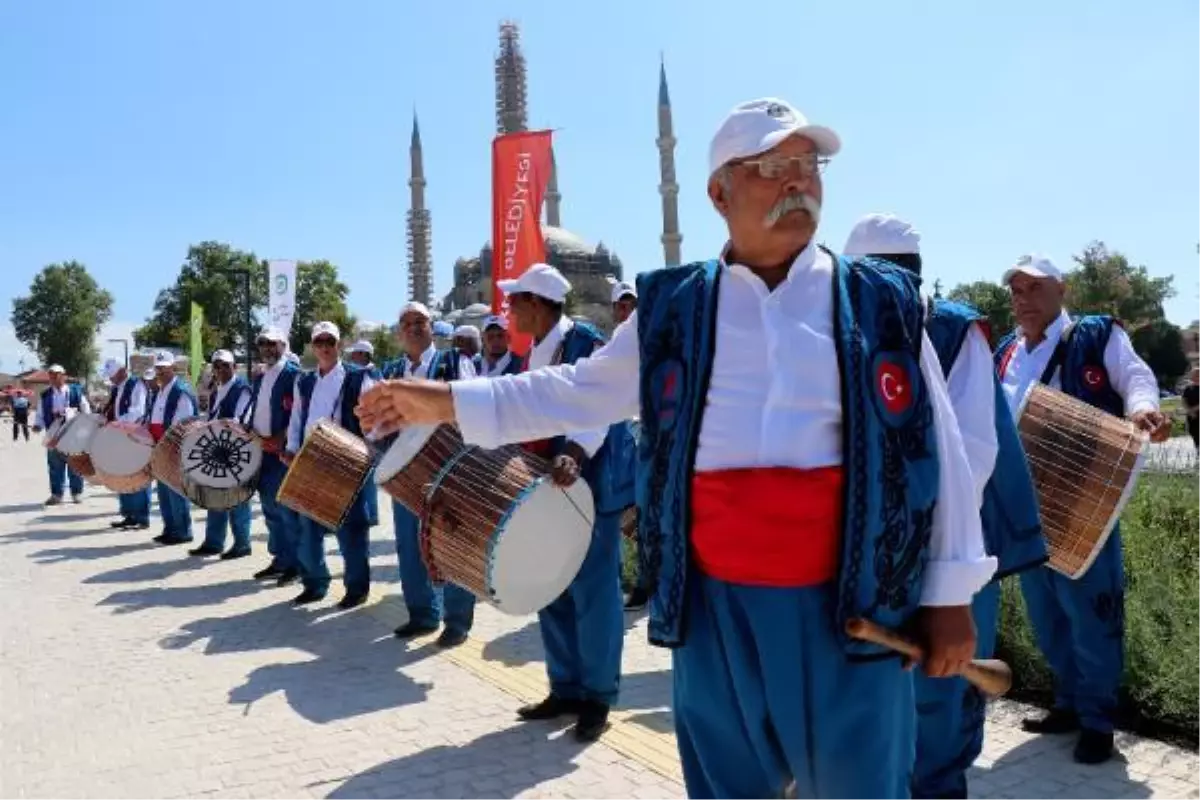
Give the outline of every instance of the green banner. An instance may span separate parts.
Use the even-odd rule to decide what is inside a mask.
[[[202,340],[203,316],[203,309],[200,305],[193,301],[191,305],[190,334],[189,369],[190,379],[193,387],[198,386],[204,363]]]

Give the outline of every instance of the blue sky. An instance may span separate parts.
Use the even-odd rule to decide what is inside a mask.
[[[530,126],[555,128],[565,227],[616,250],[631,274],[662,264],[655,116],[659,56],[665,55],[674,110],[685,261],[713,256],[725,234],[704,193],[707,142],[726,111],[738,101],[773,94],[842,134],[844,151],[827,170],[822,238],[839,247],[855,218],[873,210],[909,217],[922,231],[927,273],[945,284],[995,277],[1021,252],[1040,249],[1064,264],[1089,240],[1100,237],[1158,275],[1174,274],[1180,295],[1167,307],[1170,319],[1186,324],[1197,312],[1198,143],[1197,10],[1195,0],[1132,4],[1113,2],[781,2],[742,6],[713,2],[502,3],[330,2],[311,0],[65,1],[0,3],[0,371],[15,371],[21,352],[8,322],[12,301],[45,263],[73,258],[84,262],[117,299],[113,323],[100,338],[124,335],[148,314],[157,291],[173,281],[189,243],[213,238],[274,258],[327,258],[339,265],[355,312],[364,320],[391,320],[405,297],[404,215],[408,207],[407,149],[414,107],[421,114],[438,295],[448,289],[454,257],[475,254],[490,232],[489,143],[494,131],[493,62],[500,19],[518,20],[529,66]]]

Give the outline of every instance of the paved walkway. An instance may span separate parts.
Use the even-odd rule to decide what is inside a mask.
[[[515,708],[545,692],[535,620],[510,617],[481,606],[473,639],[455,652],[439,652],[428,639],[405,647],[389,633],[405,614],[397,600],[390,523],[373,531],[374,575],[379,594],[367,608],[338,613],[330,603],[308,611],[288,606],[293,590],[261,587],[246,578],[266,560],[261,515],[255,514],[256,557],[234,562],[200,560],[147,541],[155,532],[110,532],[116,500],[107,490],[89,488],[84,504],[45,509],[44,452],[38,443],[0,442],[0,749],[0,797],[60,797],[679,797],[683,795],[669,717],[669,655],[645,644],[644,620],[629,619],[621,709],[612,730],[596,746],[580,747],[557,726],[515,723]],[[1067,738],[1029,738],[1016,724],[1024,708],[1001,702],[990,713],[987,749],[972,778],[972,793],[984,797],[1196,797],[1197,755],[1151,741],[1119,737],[1123,758],[1096,769],[1073,764]]]

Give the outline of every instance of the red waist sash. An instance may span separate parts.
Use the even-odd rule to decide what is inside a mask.
[[[521,443],[520,447],[530,453],[547,459],[551,458],[553,446],[553,439],[545,439],[534,441]]]
[[[843,475],[840,466],[805,470],[773,467],[756,469],[740,469],[695,473],[692,482],[692,517],[691,542],[694,561],[705,574],[727,582],[746,585],[789,587],[817,585],[835,579],[840,556],[843,493]]]
[[[166,426],[161,423],[150,423],[148,426],[151,436],[156,443],[160,441],[165,434]]]

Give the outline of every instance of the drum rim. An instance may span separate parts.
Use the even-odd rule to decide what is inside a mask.
[[[377,485],[385,484],[410,464],[417,455],[442,426],[438,425],[409,426],[400,431],[396,438],[383,454],[377,464],[374,479]],[[412,448],[406,459],[391,469],[392,461],[399,461],[399,454],[393,457],[393,453],[399,453],[402,444]],[[420,436],[419,442],[413,445],[413,440]]]
[[[242,485],[256,486],[258,477],[262,466],[263,453],[260,437],[248,427],[233,419],[214,419],[205,421],[197,427],[180,437],[180,450],[181,472],[184,482],[191,480],[197,484],[211,489],[224,490],[232,489]],[[233,487],[224,487],[212,486],[190,477],[191,473],[184,463],[189,440],[200,435],[202,430],[213,428],[233,428],[247,435],[258,454],[257,464],[253,465],[252,475],[248,478],[246,482],[237,484]]]
[[[79,412],[68,419],[56,436],[55,449],[65,456],[85,455],[90,453],[91,442],[105,423],[102,415],[94,413],[87,413]],[[96,426],[81,449],[66,449],[63,445],[63,440],[72,427],[87,417]]]

